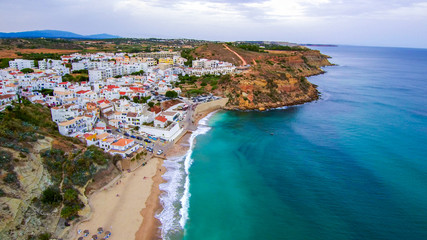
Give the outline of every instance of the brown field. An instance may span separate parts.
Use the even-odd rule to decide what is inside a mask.
[[[25,54],[32,53],[51,53],[68,54],[72,53],[79,52],[78,50],[73,50],[53,49],[47,49],[43,48],[39,49],[21,49],[15,48],[17,49],[12,49],[8,50],[6,49],[0,50],[0,58],[19,58],[19,57],[16,53],[16,52],[27,53]]]
[[[296,51],[292,51],[276,50],[267,50],[265,51],[271,54],[281,54],[290,55]]]

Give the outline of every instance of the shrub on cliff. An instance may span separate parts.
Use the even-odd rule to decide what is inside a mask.
[[[4,180],[3,178],[4,182],[11,184],[12,183],[18,183],[18,181],[17,174],[14,172],[9,172],[4,178]]]
[[[67,219],[68,219],[76,215],[80,209],[81,208],[77,205],[72,205],[70,206],[64,206],[64,207],[61,211],[61,217]]]
[[[62,197],[60,193],[59,189],[58,189],[54,187],[50,187],[43,191],[42,196],[42,200],[41,198],[42,203],[50,205],[57,205],[62,201]]]

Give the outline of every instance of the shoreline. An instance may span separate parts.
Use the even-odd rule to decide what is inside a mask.
[[[164,161],[162,159],[162,172],[158,171],[154,177],[152,177],[156,179],[153,184],[152,188],[151,193],[147,201],[146,208],[141,210],[141,214],[144,215],[144,219],[138,231],[135,235],[135,240],[142,240],[161,239],[161,224],[160,220],[155,216],[164,210],[160,200],[160,195],[166,192],[159,189],[159,185],[167,181],[163,179],[163,175],[167,170],[163,165]],[[187,132],[178,142],[174,144],[172,148],[167,152],[167,159],[179,157],[184,157],[190,149],[190,144],[189,140],[193,132]],[[204,111],[194,116],[194,123],[197,128],[199,121],[207,116],[212,113],[219,110],[213,110],[211,111]]]
[[[87,198],[89,208],[85,208],[86,214],[86,218],[76,223],[67,234],[67,239],[76,239],[83,235],[77,231],[89,230],[91,236],[96,233],[97,229],[101,227],[106,231],[113,233],[109,239],[115,240],[128,239],[144,240],[161,239],[161,221],[155,216],[164,210],[160,200],[160,195],[165,192],[159,189],[159,185],[167,181],[162,177],[167,170],[163,165],[164,159],[153,156],[147,162],[146,166],[141,166],[130,172],[123,172],[112,181],[103,187],[90,194]],[[190,148],[190,138],[193,132],[188,130],[166,153],[167,159],[186,156]],[[193,117],[194,125],[197,129],[199,121],[211,113],[217,110],[199,112]],[[101,238],[104,234],[98,234]]]

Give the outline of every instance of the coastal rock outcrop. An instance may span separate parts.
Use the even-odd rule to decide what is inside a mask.
[[[301,48],[300,50],[284,51],[253,52],[244,50],[237,47],[228,46],[249,63],[253,63],[247,71],[230,76],[229,79],[220,80],[217,88],[211,91],[216,95],[229,98],[227,109],[237,109],[246,110],[275,108],[285,106],[300,104],[319,99],[319,94],[315,85],[309,82],[306,77],[324,73],[321,67],[325,66],[332,65],[328,60],[329,57],[320,53],[319,51],[306,48]],[[214,59],[230,62],[238,66],[241,64],[241,60],[228,50],[222,44],[207,44],[196,49],[194,53],[194,57]]]

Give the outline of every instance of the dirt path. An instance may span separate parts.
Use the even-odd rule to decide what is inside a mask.
[[[247,63],[244,58],[234,51],[229,48],[226,44],[223,44],[224,47],[228,50],[236,55],[242,62],[242,66],[248,65],[247,64]]]

